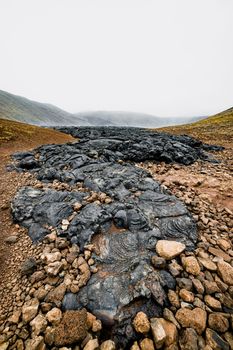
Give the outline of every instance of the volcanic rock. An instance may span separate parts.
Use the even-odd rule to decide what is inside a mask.
[[[22,264],[21,269],[21,274],[24,275],[28,275],[26,276],[33,274],[37,267],[37,265],[36,260],[32,257],[30,257]]]
[[[79,311],[66,311],[63,316],[62,320],[58,326],[56,327],[55,332],[54,344],[57,346],[61,346],[70,345],[74,343],[79,342],[84,339],[87,333],[87,313],[85,309],[83,309]]]

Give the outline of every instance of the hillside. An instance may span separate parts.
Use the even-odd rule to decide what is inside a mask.
[[[211,143],[211,142],[226,146],[228,145],[231,146],[233,141],[233,108],[229,109],[210,117],[200,120],[194,123],[183,125],[167,127],[164,127],[158,130],[165,131],[174,134],[183,134],[185,133],[200,139],[205,142]]]
[[[54,106],[49,104],[45,104],[29,100],[23,97],[17,96],[0,90],[0,118],[6,119],[14,121],[24,122],[29,124],[38,125],[68,125],[76,123],[79,125],[82,121],[77,119],[77,122],[73,116],[73,115]]]
[[[62,143],[74,140],[70,135],[64,134],[55,130],[47,129],[18,122],[0,119],[0,151],[1,155],[13,153],[14,151],[18,151],[40,146],[40,145],[50,143]]]

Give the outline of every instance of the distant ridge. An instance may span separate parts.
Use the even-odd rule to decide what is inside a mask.
[[[165,117],[163,118],[143,113],[139,113],[119,111],[98,111],[84,112],[73,114],[67,112],[57,107],[50,104],[42,103],[38,102],[0,90],[0,118],[34,125],[45,126],[124,126],[135,127],[156,128],[165,126],[176,125],[187,123],[191,123],[206,117],[199,117],[169,118]]]
[[[89,125],[96,126],[117,126],[140,127],[144,127],[148,128],[153,127],[157,127],[170,125],[179,124],[195,121],[203,117],[195,118],[175,118],[171,118],[154,116],[149,114],[132,112],[116,111],[95,111],[93,112],[83,112],[75,114],[76,117],[85,120]]]

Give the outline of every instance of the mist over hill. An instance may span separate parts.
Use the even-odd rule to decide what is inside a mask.
[[[153,128],[172,125],[176,125],[193,122],[205,117],[194,117],[174,118],[160,117],[142,113],[127,112],[121,111],[100,111],[82,112],[74,114],[65,111],[53,105],[38,102],[0,90],[0,118],[15,121],[22,122],[34,125],[51,126],[117,126],[142,127]]]
[[[93,112],[83,112],[75,114],[75,116],[87,122],[87,125],[98,126],[117,126],[140,127],[156,127],[172,125],[175,125],[192,122],[205,117],[186,117],[182,118],[170,117],[172,118],[154,116],[149,114],[132,112],[116,111],[95,111]]]

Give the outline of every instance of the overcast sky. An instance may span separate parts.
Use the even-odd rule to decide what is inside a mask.
[[[233,106],[233,0],[0,0],[0,89],[42,102],[49,102],[71,112],[90,110],[122,110],[148,113],[161,116],[209,115]]]

